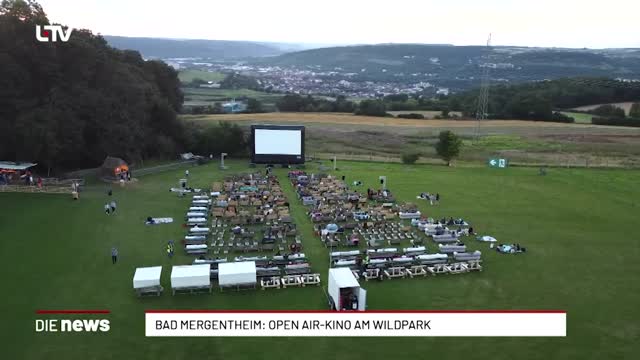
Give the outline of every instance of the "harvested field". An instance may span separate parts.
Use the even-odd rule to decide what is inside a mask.
[[[467,128],[476,126],[476,120],[435,120],[405,119],[385,117],[358,116],[348,113],[264,113],[260,114],[231,114],[209,115],[187,115],[183,117],[185,120],[230,121],[278,122],[285,122],[327,124],[362,125],[381,126],[392,126],[418,128]],[[572,126],[579,127],[588,125],[540,122],[517,120],[487,120],[482,122],[482,127],[563,127]]]
[[[531,165],[620,167],[640,167],[640,128],[613,127],[588,124],[572,124],[509,120],[488,120],[481,123],[479,133],[481,139],[475,140],[477,121],[459,120],[422,120],[358,116],[342,113],[267,113],[261,114],[208,115],[184,116],[186,121],[205,122],[232,121],[246,128],[252,124],[302,124],[306,126],[306,149],[308,155],[318,157],[336,156],[346,160],[356,160],[399,161],[401,152],[416,151],[423,153],[420,162],[439,163],[433,147],[440,131],[451,130],[463,138],[464,144],[460,157],[461,161],[483,163],[491,156],[507,156],[512,164]]]

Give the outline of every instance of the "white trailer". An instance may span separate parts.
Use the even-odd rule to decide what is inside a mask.
[[[364,311],[366,308],[366,290],[360,287],[359,283],[352,272],[349,268],[329,268],[328,285],[328,292],[330,300],[330,305],[332,310],[341,311]]]

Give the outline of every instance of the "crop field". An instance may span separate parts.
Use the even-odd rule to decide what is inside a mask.
[[[491,169],[483,167],[455,167],[354,162],[341,162],[336,175],[364,182],[361,190],[376,186],[378,175],[387,175],[389,187],[400,201],[416,201],[423,214],[435,217],[462,217],[471,222],[479,233],[496,237],[502,243],[518,242],[530,250],[522,255],[500,255],[471,239],[465,240],[469,247],[483,251],[485,271],[479,273],[362,283],[368,291],[368,309],[558,309],[567,311],[567,338],[196,338],[144,338],[144,311],[150,309],[327,309],[327,299],[322,287],[253,291],[171,296],[168,290],[159,298],[135,298],[131,282],[135,267],[163,265],[163,286],[169,290],[169,266],[193,261],[178,248],[176,257],[170,260],[163,252],[167,239],[179,239],[185,230],[179,225],[189,201],[167,191],[183,174],[183,169],[144,177],[125,188],[115,187],[113,198],[118,201],[118,213],[107,217],[101,207],[108,199],[105,184],[88,185],[77,202],[67,195],[35,194],[0,194],[5,210],[0,217],[0,232],[5,291],[0,302],[6,310],[3,353],[6,359],[184,359],[202,357],[232,359],[290,359],[292,350],[310,360],[332,358],[342,359],[415,358],[425,354],[438,359],[460,359],[476,353],[490,359],[575,359],[632,358],[638,352],[640,287],[638,280],[640,248],[633,239],[640,203],[640,172],[623,170],[550,169],[545,177],[532,168]],[[110,309],[111,332],[104,334],[35,333],[36,309],[66,309],[71,308]],[[326,281],[329,252],[312,233],[312,225],[286,177],[286,169],[274,170],[290,200],[292,216],[302,233],[303,246],[314,270]],[[191,168],[191,185],[204,187],[227,174],[251,171],[245,161],[228,161],[230,169],[223,173],[213,164]],[[442,194],[441,205],[432,207],[414,198],[423,190]],[[151,226],[142,225],[147,216],[174,217],[174,224]],[[120,261],[111,265],[110,247],[119,247]],[[318,164],[308,163],[307,171],[316,173]],[[426,244],[431,253],[437,250],[433,243]]]
[[[422,120],[372,117],[338,113],[267,113],[261,114],[207,115],[183,116],[186,121],[208,122],[231,121],[247,127],[251,124],[304,124],[307,128],[307,154],[318,157],[331,157],[335,155],[343,159],[393,161],[399,161],[401,152],[418,151],[424,155],[420,162],[439,163],[433,147],[441,130],[452,130],[464,139],[460,161],[485,162],[489,157],[500,156],[509,158],[512,163],[531,165],[617,167],[640,167],[640,129],[582,124],[571,124],[510,120],[489,120],[481,122],[479,129],[479,139],[475,138],[477,122],[466,120]]]

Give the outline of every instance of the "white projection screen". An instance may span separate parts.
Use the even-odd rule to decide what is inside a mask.
[[[255,154],[266,155],[270,154],[275,155],[300,155],[302,146],[301,133],[299,130],[282,130],[260,129],[255,129]]]
[[[252,163],[281,164],[299,164],[304,163],[304,126],[274,125],[253,125],[251,128],[252,133],[251,137],[252,141]]]

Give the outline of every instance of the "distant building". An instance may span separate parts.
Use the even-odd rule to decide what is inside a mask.
[[[447,88],[439,88],[436,92],[437,95],[441,95],[448,96],[449,94],[449,89]]]
[[[199,86],[202,88],[220,88],[220,84],[209,81],[207,84],[200,84]]]
[[[231,102],[224,103],[222,106],[225,113],[237,113],[242,112],[247,110],[247,104],[240,102],[231,101]]]

